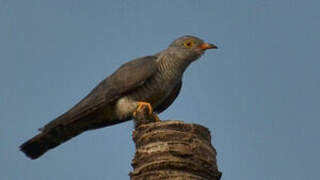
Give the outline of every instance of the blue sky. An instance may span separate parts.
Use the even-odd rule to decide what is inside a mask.
[[[25,157],[18,149],[19,145],[36,134],[37,129],[67,110],[82,98],[103,79],[110,74],[123,63],[135,58],[155,53],[165,48],[177,37],[188,34],[195,35],[220,47],[217,51],[208,51],[201,59],[190,66],[184,76],[184,83],[180,96],[170,108],[160,115],[160,119],[174,119],[201,124],[209,128],[212,134],[212,142],[218,153],[218,165],[223,174],[222,179],[277,180],[275,179],[310,180],[319,179],[320,125],[320,64],[319,60],[320,26],[320,1],[312,0],[301,1],[295,0],[263,0],[185,1],[171,0],[155,1],[143,0],[83,1],[69,0],[45,1],[0,0],[0,123],[0,179],[20,180],[25,179],[41,180],[66,179],[70,180],[91,179],[129,179],[128,174],[131,170],[130,164],[134,154],[134,145],[131,140],[133,123],[129,122],[98,130],[84,133],[33,161]]]

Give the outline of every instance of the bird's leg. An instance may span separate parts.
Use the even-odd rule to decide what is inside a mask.
[[[153,113],[153,109],[150,103],[146,102],[145,102],[139,101],[141,102],[138,102],[137,110],[135,111],[141,112],[143,109],[145,105],[148,109],[149,115],[152,115]]]
[[[140,101],[138,102],[137,103],[137,107],[136,111],[133,112],[133,116],[135,119],[139,119],[138,116],[139,112],[141,114],[143,114],[144,110],[146,110],[145,113],[147,114],[144,114],[150,117],[151,116],[153,120],[153,121],[157,122],[160,121],[160,120],[156,113],[153,112],[153,109],[150,103],[146,102],[142,102]]]

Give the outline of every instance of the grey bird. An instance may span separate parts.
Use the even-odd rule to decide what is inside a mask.
[[[112,74],[101,82],[83,99],[79,103],[63,114],[50,122],[40,129],[40,133],[20,146],[20,150],[32,159],[36,159],[49,150],[74,137],[85,131],[101,128],[126,121],[132,119],[136,112],[143,106],[147,105],[150,114],[157,119],[156,113],[160,113],[168,108],[173,102],[179,94],[182,84],[182,76],[188,65],[199,58],[208,49],[217,49],[217,46],[213,45],[193,36],[183,36],[173,41],[168,48],[154,55],[138,58],[124,64]]]

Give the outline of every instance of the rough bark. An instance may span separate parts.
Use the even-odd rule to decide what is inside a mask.
[[[188,124],[181,121],[167,121],[155,122],[155,120],[152,116],[148,116],[147,112],[145,109],[143,112],[137,113],[135,120],[136,126],[133,135],[133,139],[136,145],[136,151],[135,156],[132,162],[133,172],[130,173],[130,180],[152,180],[165,179],[176,180],[180,179],[193,180],[219,180],[222,173],[218,171],[216,159],[216,152],[211,143],[210,131],[206,128],[200,125],[194,124]]]

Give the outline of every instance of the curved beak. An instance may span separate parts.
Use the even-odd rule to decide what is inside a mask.
[[[201,50],[213,49],[217,49],[219,48],[215,45],[210,43],[203,43],[200,47]]]

